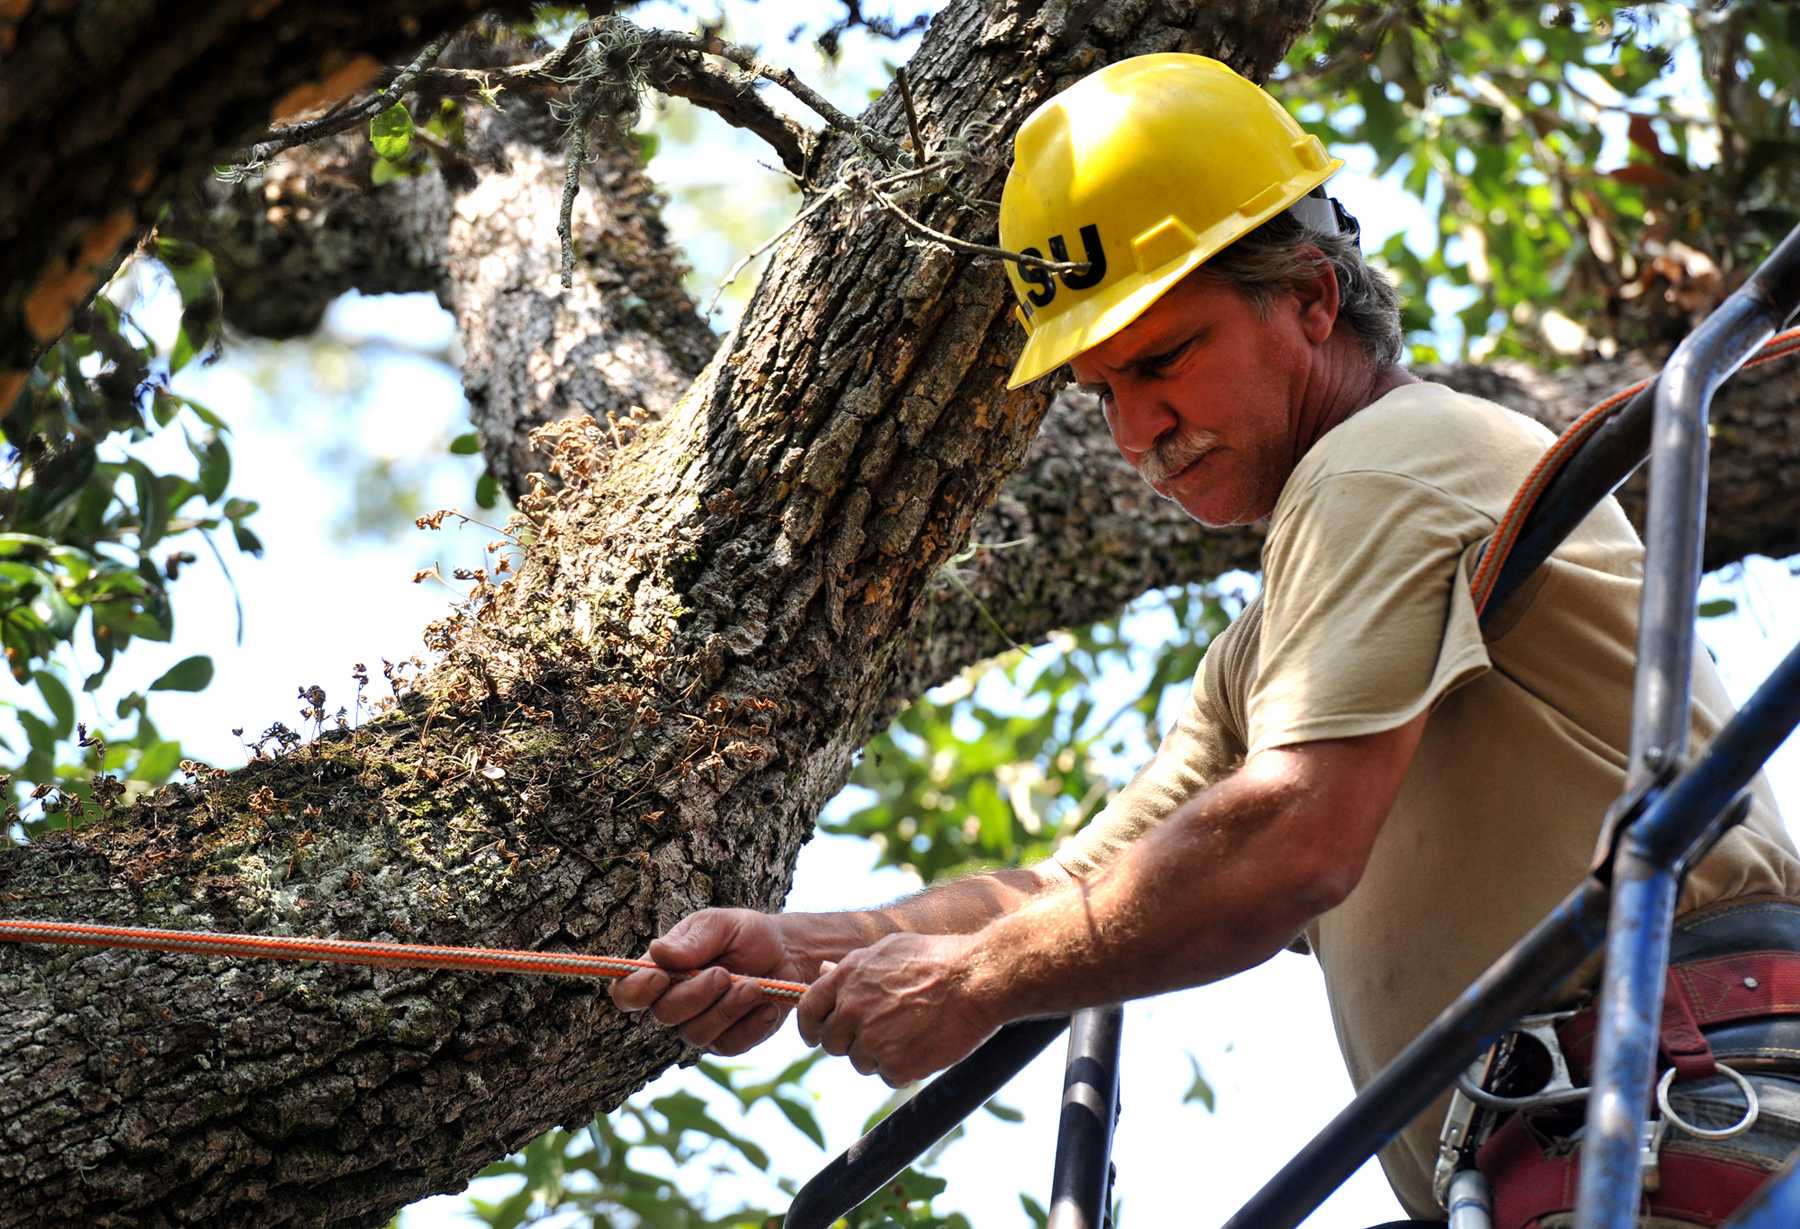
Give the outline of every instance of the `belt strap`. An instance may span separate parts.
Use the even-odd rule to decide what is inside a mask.
[[[1580,1150],[1547,1155],[1520,1114],[1511,1116],[1480,1149],[1476,1166],[1491,1179],[1495,1198],[1493,1229],[1537,1229],[1543,1218],[1574,1210],[1579,1186]],[[1770,1176],[1772,1172],[1744,1162],[1665,1146],[1660,1153],[1658,1190],[1644,1193],[1647,1214],[1716,1227],[1731,1217]]]
[[[1681,1081],[1711,1075],[1717,1067],[1701,1029],[1745,1018],[1800,1015],[1800,954],[1790,950],[1769,950],[1718,956],[1672,966],[1668,971],[1660,1043],[1665,1064],[1677,1068]],[[1595,1010],[1587,1008],[1558,1025],[1558,1034],[1574,1080],[1584,1082],[1590,1069],[1597,1022]]]

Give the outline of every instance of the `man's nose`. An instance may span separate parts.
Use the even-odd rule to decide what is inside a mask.
[[[1176,415],[1158,398],[1147,396],[1137,391],[1116,390],[1109,419],[1116,444],[1123,450],[1135,454],[1148,452],[1177,425]]]

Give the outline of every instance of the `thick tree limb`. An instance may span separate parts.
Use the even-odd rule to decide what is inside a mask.
[[[696,375],[718,343],[681,287],[682,266],[662,227],[655,189],[631,146],[597,137],[572,214],[579,269],[572,288],[562,289],[556,228],[563,171],[560,135],[541,99],[508,99],[504,113],[472,106],[465,115],[468,165],[446,176],[435,169],[370,191],[368,141],[355,133],[272,160],[263,179],[233,185],[213,180],[185,200],[165,228],[213,251],[229,325],[258,336],[287,337],[313,329],[331,299],[353,287],[367,293],[430,290],[457,316],[463,343],[464,388],[492,470],[515,500],[525,489],[524,474],[545,469],[547,459],[531,450],[530,433],[542,424],[577,413],[629,420],[636,406],[660,415]]]
[[[0,90],[0,164],[7,167],[9,191],[0,195],[0,404],[9,402],[38,354],[65,329],[73,310],[93,293],[177,185],[193,182],[253,132],[351,93],[386,63],[408,60],[430,36],[471,17],[476,0],[370,0],[275,6],[267,0],[223,0],[191,12],[163,4],[107,0],[92,5],[14,5],[3,28],[4,88]],[[523,4],[481,5],[518,14],[530,8]]]

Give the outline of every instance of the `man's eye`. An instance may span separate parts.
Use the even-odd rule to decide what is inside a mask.
[[[1186,341],[1168,351],[1151,357],[1143,361],[1142,367],[1146,374],[1159,375],[1181,357],[1192,341]]]

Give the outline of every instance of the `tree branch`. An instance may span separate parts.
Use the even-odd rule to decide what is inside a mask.
[[[243,173],[259,168],[271,157],[285,150],[355,128],[379,115],[408,94],[418,77],[438,59],[448,42],[448,38],[440,38],[428,44],[413,61],[400,71],[388,85],[353,103],[342,103],[316,118],[271,130],[265,137],[251,146],[234,172]]]

